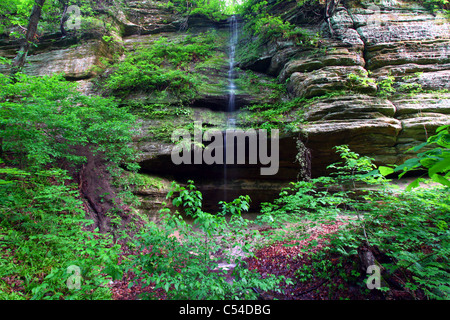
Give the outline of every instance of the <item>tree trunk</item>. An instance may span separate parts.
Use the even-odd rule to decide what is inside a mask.
[[[25,39],[20,48],[18,53],[13,61],[11,72],[12,76],[15,74],[22,69],[25,63],[28,52],[31,44],[35,37],[39,20],[40,20],[42,8],[44,4],[45,0],[35,0],[30,16],[28,25]]]
[[[63,6],[63,11],[62,16],[60,22],[60,30],[62,34],[62,37],[64,37],[68,34],[67,33],[64,27],[65,22],[68,20],[68,17],[66,13],[67,13],[68,5],[67,3],[60,1]]]
[[[328,25],[330,34],[332,38],[334,36],[334,32],[332,27],[331,24],[331,18],[334,14],[338,6],[339,6],[340,0],[326,0],[325,9],[325,19]]]

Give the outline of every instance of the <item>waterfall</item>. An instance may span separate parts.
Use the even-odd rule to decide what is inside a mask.
[[[238,29],[236,17],[233,15],[230,19],[230,49],[229,60],[228,83],[228,107],[227,112],[231,113],[235,111],[235,93],[236,89],[234,81],[235,75],[234,67],[235,61],[235,57],[236,47],[238,39]],[[235,119],[228,117],[227,127],[234,127]]]
[[[235,118],[233,118],[233,113],[235,110],[235,95],[236,87],[234,82],[235,76],[234,63],[235,65],[235,55],[238,38],[238,26],[236,17],[233,15],[230,19],[230,40],[229,44],[230,48],[229,59],[228,82],[228,106],[227,110],[228,114],[227,119],[226,130],[235,128]],[[228,201],[227,196],[227,181],[228,177],[227,172],[227,165],[225,160],[224,163],[224,201]],[[224,135],[224,159],[226,159],[226,132]]]

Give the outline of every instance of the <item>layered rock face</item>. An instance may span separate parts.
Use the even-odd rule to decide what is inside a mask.
[[[34,49],[28,57],[23,71],[27,74],[32,75],[50,75],[56,73],[63,73],[66,78],[72,80],[77,81],[92,78],[96,76],[98,72],[95,67],[101,65],[101,58],[107,58],[112,56],[113,52],[104,41],[97,39],[91,39],[79,42],[74,39],[68,40],[61,39],[56,36],[42,38],[41,45]],[[5,57],[13,58],[17,52],[18,46],[4,47],[0,47],[0,53]],[[6,65],[0,65],[0,72],[7,73],[9,69]]]
[[[142,119],[143,129],[135,138],[136,145],[142,153],[141,164],[144,171],[166,177],[202,177],[201,189],[213,202],[223,199],[217,190],[227,190],[228,196],[251,194],[256,203],[266,201],[276,196],[281,188],[296,179],[300,168],[296,141],[299,137],[311,151],[313,175],[323,174],[327,165],[339,160],[332,147],[347,143],[354,152],[374,158],[378,164],[399,164],[412,155],[408,149],[426,140],[439,125],[450,124],[450,36],[449,22],[446,17],[435,15],[410,2],[394,1],[376,4],[365,2],[340,7],[331,19],[332,34],[328,34],[328,25],[304,23],[295,1],[287,1],[277,5],[275,14],[290,22],[323,35],[315,48],[297,46],[287,41],[277,41],[262,48],[260,56],[239,67],[254,70],[258,76],[259,86],[240,88],[235,99],[238,107],[256,103],[264,103],[271,94],[270,90],[263,93],[264,83],[278,78],[279,83],[286,83],[290,98],[311,99],[303,113],[305,122],[280,140],[280,169],[277,175],[262,178],[255,167],[229,167],[230,179],[234,170],[236,179],[223,186],[223,168],[195,166],[175,166],[171,164],[170,154],[173,144],[153,140],[148,133],[148,129],[158,125],[158,121]],[[79,88],[88,94],[93,94],[93,81],[103,67],[103,59],[122,54],[124,48],[131,51],[135,44],[149,43],[161,36],[170,38],[178,36],[185,25],[200,31],[212,28],[227,32],[227,22],[212,22],[197,16],[191,16],[188,21],[166,5],[157,1],[128,1],[126,9],[108,17],[113,29],[114,42],[108,41],[98,32],[82,38],[62,38],[56,34],[43,36],[37,48],[30,52],[25,72],[36,76],[61,72],[68,78],[79,83]],[[211,126],[226,120],[227,88],[227,43],[223,43],[222,55],[214,69],[206,70],[206,74],[213,84],[206,86],[197,99],[191,103],[189,121],[199,120]],[[1,56],[13,57],[19,48],[17,43],[2,41],[0,48]],[[143,95],[147,104],[152,96],[141,92],[131,92],[129,100]],[[155,199],[164,198],[163,191],[153,190],[148,194]],[[7,72],[7,68],[0,65],[0,72]],[[187,121],[180,116],[178,121]],[[291,120],[286,116],[286,125]]]
[[[426,140],[438,126],[450,123],[449,109],[450,105],[450,31],[448,18],[438,15],[434,15],[409,2],[396,1],[377,5],[366,2],[359,6],[340,7],[330,21],[334,34],[323,39],[318,49],[310,50],[287,48],[274,53],[266,71],[280,77],[281,81],[287,81],[291,96],[309,98],[322,95],[330,95],[342,89],[342,94],[319,100],[310,104],[305,113],[307,124],[301,127],[306,145],[312,150],[313,170],[316,174],[322,174],[325,166],[338,160],[332,149],[335,145],[348,144],[353,151],[372,157],[380,164],[399,164],[412,155],[407,152],[409,148]],[[385,94],[377,92],[377,86],[386,90]]]

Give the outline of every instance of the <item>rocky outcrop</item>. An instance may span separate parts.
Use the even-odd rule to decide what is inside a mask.
[[[148,130],[160,126],[172,125],[188,121],[201,120],[208,128],[227,121],[226,107],[228,100],[227,43],[217,51],[222,55],[215,63],[198,70],[208,79],[201,88],[199,94],[172,119],[142,119],[142,131],[136,135],[135,144],[142,154],[141,165],[146,172],[184,179],[188,177],[203,179],[199,186],[212,201],[221,200],[214,192],[218,189],[228,190],[228,195],[251,193],[256,204],[276,195],[281,187],[296,179],[300,168],[297,158],[298,151],[296,141],[299,136],[311,151],[313,175],[324,174],[326,166],[338,160],[332,147],[346,143],[354,151],[374,158],[378,164],[399,164],[412,155],[408,149],[427,139],[438,126],[450,123],[450,33],[448,20],[440,15],[434,15],[412,2],[397,1],[375,6],[368,2],[348,3],[337,10],[330,23],[334,34],[328,34],[328,23],[313,24],[298,7],[295,1],[284,1],[275,5],[273,14],[314,33],[321,32],[322,36],[316,47],[302,47],[281,38],[265,44],[259,50],[258,56],[239,64],[242,69],[254,70],[256,76],[246,78],[245,72],[238,71],[236,102],[238,108],[251,104],[269,102],[275,91],[271,89],[276,77],[280,83],[286,83],[289,97],[307,101],[291,112],[303,112],[304,123],[287,123],[296,117],[285,116],[286,126],[297,127],[280,140],[280,170],[276,176],[261,180],[256,167],[246,166],[228,168],[228,175],[235,174],[234,181],[225,187],[222,182],[223,168],[174,166],[169,159],[172,144],[155,139]],[[199,16],[183,17],[172,8],[169,2],[149,1],[127,1],[126,9],[113,8],[107,19],[113,27],[109,32],[113,40],[104,39],[98,29],[64,38],[57,34],[45,35],[31,52],[25,72],[34,75],[63,73],[67,79],[78,81],[79,89],[89,94],[93,93],[93,79],[104,69],[103,60],[122,54],[122,50],[132,51],[135,45],[149,45],[161,36],[174,39],[182,34],[179,30],[189,26],[194,33],[214,29],[221,30],[219,34],[227,34],[227,21],[213,22]],[[122,101],[138,100],[143,104],[156,103],[149,92],[130,92]],[[12,57],[17,53],[18,43],[1,41],[0,54],[5,57]],[[168,106],[174,106],[176,97],[169,97],[163,103]],[[146,195],[161,200],[161,195],[150,190]],[[5,66],[0,65],[0,72],[9,72]]]
[[[350,3],[345,7],[340,7],[331,19],[333,34],[323,38],[316,49],[288,46],[271,53],[270,47],[262,50],[272,58],[265,71],[279,77],[280,81],[286,81],[291,97],[312,98],[322,96],[326,97],[314,100],[305,108],[304,119],[308,122],[298,128],[307,146],[312,150],[313,172],[321,175],[327,165],[337,160],[332,147],[347,143],[354,152],[373,157],[378,164],[399,164],[414,154],[407,153],[409,148],[427,139],[439,125],[449,124],[450,90],[450,25],[447,17],[432,14],[416,4],[408,1],[391,1],[376,6],[369,2],[363,2],[359,5]],[[321,26],[301,25],[313,33],[320,28],[326,34],[329,27],[325,23]],[[294,20],[292,10],[282,13]]]
[[[57,73],[63,73],[66,78],[74,81],[92,78],[98,74],[98,70],[96,67],[101,66],[101,58],[110,58],[114,51],[106,42],[99,39],[91,39],[80,41],[76,39],[72,39],[72,41],[66,41],[56,36],[42,39],[38,48],[32,50],[27,59],[27,63],[24,67],[24,73],[31,75],[49,75]],[[3,57],[13,58],[18,48],[15,46],[8,50],[0,49]],[[4,65],[0,65],[0,72],[5,73],[9,73],[9,66]],[[51,46],[52,43],[56,45]]]
[[[286,83],[291,98],[303,98],[312,100],[303,110],[304,124],[298,126],[291,135],[291,143],[281,142],[280,173],[273,180],[257,181],[258,174],[255,168],[239,168],[240,177],[228,186],[231,194],[238,189],[240,194],[250,192],[259,199],[270,196],[264,190],[271,182],[295,180],[300,168],[296,161],[297,149],[295,143],[298,133],[311,152],[313,175],[323,174],[327,165],[339,160],[333,149],[336,145],[348,144],[353,151],[372,157],[379,164],[399,164],[413,155],[408,149],[426,140],[438,126],[450,123],[450,94],[443,91],[450,89],[449,75],[450,67],[449,56],[450,40],[449,23],[445,17],[434,15],[417,5],[410,2],[397,1],[395,5],[352,4],[339,8],[331,20],[333,36],[327,34],[328,25],[313,25],[290,3],[277,5],[277,14],[309,30],[313,34],[321,30],[324,36],[316,48],[299,47],[288,41],[278,40],[259,49],[259,56],[240,64],[241,68],[278,78],[281,83]],[[219,181],[223,175],[223,168],[187,167],[168,166],[168,155],[172,145],[140,140],[140,149],[146,153],[141,164],[150,172],[166,171],[176,176],[187,172],[198,178],[207,178],[201,185],[208,198],[215,199],[213,190],[223,189],[224,185]],[[194,102],[193,107],[198,111],[209,105],[216,105],[215,111],[220,111],[220,105],[227,101],[225,94],[217,92]],[[243,95],[240,100],[242,105],[258,101]]]
[[[30,75],[51,75],[57,73],[63,73],[66,78],[72,80],[80,80],[94,78],[98,73],[98,69],[94,68],[101,65],[101,58],[110,58],[113,54],[106,42],[99,40],[90,40],[76,45],[71,48],[67,48],[39,53],[34,54],[28,58],[29,64],[25,67],[24,72]]]

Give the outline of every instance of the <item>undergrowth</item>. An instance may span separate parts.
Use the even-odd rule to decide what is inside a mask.
[[[195,70],[195,64],[204,63],[210,58],[215,60],[214,56],[218,47],[218,34],[213,30],[197,35],[187,34],[170,40],[163,36],[148,45],[139,46],[133,51],[128,53],[123,61],[119,62],[112,66],[114,70],[106,79],[103,86],[117,95],[123,95],[135,90],[154,93],[156,101],[163,101],[169,96],[176,97],[176,101],[187,101],[195,98],[201,86],[207,79]]]
[[[384,299],[398,299],[399,292],[406,295],[408,299],[450,299],[450,270],[448,266],[450,231],[448,225],[450,217],[450,199],[448,195],[448,187],[420,188],[409,190],[396,190],[389,184],[387,179],[376,170],[370,158],[361,157],[344,146],[337,148],[344,162],[329,167],[335,170],[335,176],[321,177],[294,183],[282,192],[279,199],[263,208],[263,219],[279,226],[287,222],[306,223],[309,229],[322,224],[344,224],[337,232],[325,235],[322,240],[326,243],[322,249],[311,255],[312,263],[296,271],[297,281],[302,282],[313,276],[308,268],[314,270],[314,276],[320,275],[324,279],[331,276],[329,263],[333,261],[342,266],[349,263],[355,265],[349,273],[340,275],[349,283],[358,282],[361,292],[370,291],[366,285],[369,281],[360,255],[369,250],[375,258],[374,265],[380,266],[380,286],[375,288],[384,293]],[[311,242],[309,250],[318,244]]]
[[[116,182],[124,176],[124,168],[135,170],[135,150],[129,145],[135,125],[135,118],[124,109],[119,109],[114,99],[85,96],[76,91],[74,85],[64,80],[61,75],[35,77],[17,74],[14,79],[1,75],[0,80],[2,87],[0,95],[0,230],[0,299],[111,299],[107,283],[121,275],[117,265],[118,248],[112,234],[99,232],[86,217],[88,210],[80,191],[82,181],[75,179],[86,163],[88,157],[95,155],[98,164],[105,163],[110,173],[111,181]],[[108,212],[112,221],[120,220],[120,212]],[[117,209],[120,199],[116,198]]]

